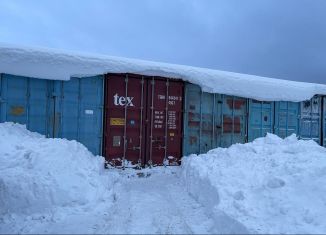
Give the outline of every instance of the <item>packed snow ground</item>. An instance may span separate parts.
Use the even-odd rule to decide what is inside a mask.
[[[38,134],[27,131],[24,126],[10,123],[2,123],[0,130],[0,233],[120,233],[127,234],[152,233],[181,234],[230,233],[326,233],[326,149],[311,141],[298,141],[294,135],[283,140],[273,135],[258,139],[252,143],[242,145],[238,144],[225,149],[220,148],[199,156],[193,155],[183,159],[182,167],[160,167],[138,171],[133,169],[121,170],[115,169],[103,170],[103,157],[95,157],[82,145],[76,142],[62,139],[47,139]]]
[[[255,99],[265,101],[292,101],[296,102],[308,100],[317,94],[326,95],[326,85],[282,80],[251,75],[187,66],[132,59],[118,57],[80,53],[52,49],[29,47],[18,46],[0,43],[0,73],[6,73],[14,75],[56,80],[69,80],[72,76],[81,77],[97,75],[102,75],[108,73],[133,73],[151,76],[159,76],[180,79],[196,84],[202,87],[203,91],[213,93],[217,93]]]
[[[269,134],[264,138],[260,138],[251,143],[234,145],[229,148],[218,148],[201,155],[193,155],[183,160],[183,175],[188,192],[209,209],[217,220],[224,220],[225,215],[238,223],[234,225],[240,229],[244,227],[251,232],[275,234],[281,233],[302,234],[311,233],[316,234],[326,232],[326,149],[311,141],[298,140],[294,134],[283,140],[275,135]]]

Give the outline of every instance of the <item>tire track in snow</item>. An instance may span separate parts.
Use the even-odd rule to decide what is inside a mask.
[[[205,213],[204,208],[188,195],[180,179],[176,173],[180,169],[176,168],[172,170],[167,168],[156,168],[152,170],[145,170],[152,176],[141,178],[136,176],[137,171],[129,171],[121,173],[121,185],[116,188],[116,202],[108,216],[110,218],[103,231],[107,233],[114,233],[137,234],[141,233],[162,234],[189,234],[198,233],[202,234],[213,233],[214,223]]]

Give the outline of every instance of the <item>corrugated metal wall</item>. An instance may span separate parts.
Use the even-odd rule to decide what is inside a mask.
[[[93,76],[95,77],[79,78],[73,78],[69,81],[57,81],[55,89],[60,95],[58,104],[56,110],[56,116],[59,116],[60,123],[57,128],[53,129],[57,137],[77,140],[87,146],[90,151],[96,154],[101,154],[102,148],[102,133],[103,101],[103,76]]]
[[[39,79],[16,76],[13,75],[1,74],[1,111],[0,122],[10,121],[25,124],[28,129],[45,135],[49,135],[49,117],[53,111],[50,106],[51,91],[53,87],[53,83],[51,81]]]
[[[102,134],[103,98],[103,76],[99,76],[79,79],[74,77],[69,81],[55,81],[2,74],[0,86],[1,90],[0,122],[8,121],[26,124],[27,129],[46,135],[48,137],[57,137],[77,140],[85,145],[89,150],[95,154],[101,154]]]
[[[298,135],[299,131],[300,115],[300,103],[296,102],[286,102],[282,101],[284,102],[275,102],[275,110],[274,129],[274,133],[279,136],[283,138],[289,136],[294,133]]]
[[[179,81],[160,77],[149,77],[131,74],[107,74],[105,86],[105,123],[104,154],[107,161],[110,165],[126,167],[134,167],[144,165],[177,165],[182,155],[181,151],[182,145],[182,129],[183,81]]]
[[[259,137],[263,137],[264,136],[268,133],[273,133],[274,125],[274,102],[266,102],[253,100],[249,100],[249,112],[248,133],[248,141],[250,142]]]
[[[302,102],[301,103],[301,112],[300,127],[299,136],[303,139],[312,139],[316,141],[318,143],[322,143],[320,142],[321,138],[321,129],[322,131],[321,124],[322,120],[321,115],[321,97],[317,96],[315,96],[310,100]]]
[[[247,105],[247,99],[231,96],[222,95],[203,92],[199,86],[193,84],[187,83],[185,87],[185,100],[184,105],[185,109],[184,116],[184,127],[183,150],[183,155],[188,155],[192,153],[198,154],[207,152],[209,150],[219,146],[223,147],[227,147],[235,143],[244,143],[246,140],[246,135],[247,131],[246,127]]]
[[[203,153],[217,147],[227,147],[234,143],[244,143],[266,135],[267,132],[274,133],[282,137],[297,133],[301,139],[312,139],[326,147],[326,97],[315,96],[311,100],[297,103],[291,102],[264,102],[231,96],[203,92],[199,86],[187,82],[185,88],[183,132],[183,155]],[[102,154],[102,135],[104,91],[103,90],[104,76],[98,76],[86,78],[73,78],[69,81],[55,81],[17,76],[5,74],[0,74],[0,122],[10,121],[25,124],[29,130],[38,132],[49,137],[57,137],[78,140],[86,146],[95,154]]]

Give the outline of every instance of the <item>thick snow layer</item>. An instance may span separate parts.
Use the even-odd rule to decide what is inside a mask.
[[[104,158],[99,156],[95,157],[81,144],[75,141],[70,141],[63,139],[49,139],[39,134],[28,131],[23,125],[10,123],[0,123],[0,215],[8,214],[12,213],[21,214],[42,213],[51,210],[56,207],[66,207],[83,206],[93,203],[97,203],[106,200],[112,196],[111,188],[115,178],[111,174],[110,178],[104,170]]]
[[[316,94],[326,95],[326,85],[289,81],[256,76],[215,70],[188,66],[154,62],[132,59],[107,56],[76,53],[50,49],[26,47],[19,47],[1,43],[0,46],[0,73],[6,73],[16,75],[47,79],[62,80],[69,80],[71,76],[83,77],[93,75],[100,75],[108,73],[133,73],[151,76],[159,76],[182,79],[201,86],[205,92],[232,95],[266,101],[302,101],[307,100]]]
[[[251,143],[234,145],[229,148],[218,148],[210,151],[206,154],[184,157],[182,162],[183,176],[188,191],[201,203],[214,214],[215,218],[220,218],[227,223],[233,220],[235,229],[241,234],[243,227],[252,232],[278,234],[283,233],[300,234],[309,233],[317,234],[326,232],[326,149],[318,145],[313,141],[298,140],[294,134],[284,140],[270,133],[266,138],[260,138]],[[225,215],[229,218],[227,222]]]

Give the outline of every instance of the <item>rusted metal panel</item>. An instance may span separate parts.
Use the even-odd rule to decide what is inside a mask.
[[[200,87],[196,85],[188,83],[185,89],[185,103],[184,126],[183,155],[187,155],[193,153],[197,154],[206,152],[215,147],[227,147],[235,143],[243,143],[246,141],[247,125],[247,99],[238,97],[207,93],[202,91]]]
[[[179,164],[179,160],[181,156],[182,120],[183,84],[182,82],[156,77],[147,77],[131,74],[109,74],[106,76],[105,89],[105,109],[104,154],[106,159],[111,165],[128,167],[129,166],[141,166],[147,164],[151,165],[174,164]]]
[[[316,96],[309,100],[301,102],[300,129],[300,138],[305,139],[312,139],[318,143],[321,144],[321,133],[322,127],[321,129],[322,119],[322,99],[320,96]]]
[[[235,143],[245,143],[247,138],[247,99],[233,96],[219,95],[217,102],[218,105],[219,115],[217,119],[218,121],[218,126],[221,127],[218,131],[219,135],[217,136],[218,140],[218,146],[223,147],[228,147]]]

